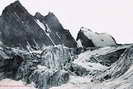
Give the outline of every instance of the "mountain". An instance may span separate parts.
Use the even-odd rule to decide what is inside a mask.
[[[108,46],[117,45],[116,41],[115,40],[112,36],[105,33],[98,33],[94,32],[89,29],[82,27],[81,27],[80,31],[78,33],[76,40],[78,44],[79,47],[87,48],[90,47],[103,47]]]
[[[61,44],[71,48],[76,48],[77,46],[77,44],[73,37],[71,35],[69,31],[64,29],[60,23],[57,18],[53,13],[49,13],[47,16],[43,16],[39,14],[37,14],[34,16],[30,15],[27,10],[23,7],[19,1],[16,1],[8,6],[4,9],[1,16],[0,17],[0,33],[1,40],[3,44],[8,46],[11,47],[19,47],[26,48],[27,46],[27,45],[33,48],[41,48],[44,46],[49,46]]]
[[[97,33],[83,27],[80,30],[77,37],[77,43],[73,38],[68,30],[63,28],[56,16],[53,13],[49,12],[48,15],[44,16],[38,12],[34,16],[30,15],[26,9],[21,5],[19,1],[16,1],[8,6],[4,9],[2,14],[0,17],[0,88],[8,88],[12,89],[16,88],[23,89],[133,89],[133,44],[117,44],[114,38],[110,35],[103,33]]]
[[[46,33],[47,31],[52,39],[55,39],[53,40],[56,45],[59,44],[63,44],[68,47],[76,47],[77,45],[77,44],[69,31],[69,30],[64,29],[63,26],[62,26],[57,18],[53,13],[49,12],[48,15],[44,16],[37,12],[35,15],[36,19],[38,19],[42,24],[43,25],[49,30],[46,30]]]

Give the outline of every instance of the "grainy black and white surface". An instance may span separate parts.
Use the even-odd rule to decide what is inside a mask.
[[[19,1],[15,1],[9,5],[4,9],[2,14],[0,17],[0,89],[43,89],[133,89],[133,84],[132,80],[133,76],[133,44],[118,44],[112,36],[105,33],[98,33],[94,32],[89,29],[82,27],[77,35],[76,41],[72,36],[69,30],[64,29],[60,22],[54,14],[50,12],[45,17],[38,12],[33,16],[23,7]]]

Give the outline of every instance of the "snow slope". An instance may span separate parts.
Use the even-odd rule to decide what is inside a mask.
[[[94,46],[96,46],[96,47],[105,47],[106,46],[116,45],[116,42],[113,37],[110,35],[105,33],[97,33],[90,30],[88,29],[83,27],[80,30],[79,33],[83,34],[84,36],[88,38],[88,40],[91,40],[93,42]],[[77,41],[79,40],[84,40],[80,42],[87,41],[85,39],[79,38]],[[79,34],[80,35],[80,34]],[[79,42],[78,42],[79,43]],[[79,44],[80,45],[80,44]]]
[[[40,89],[49,89],[47,83],[51,85],[50,89],[133,89],[132,87],[133,85],[132,81],[133,77],[133,47],[130,45],[123,45],[119,46],[116,46],[99,48],[95,50],[91,51],[87,51],[82,53],[74,60],[70,62],[70,60],[66,62],[69,64],[75,65],[77,66],[72,68],[78,68],[73,71],[79,72],[81,71],[86,72],[86,75],[75,75],[71,73],[72,71],[69,67],[59,64],[63,64],[66,58],[64,58],[69,56],[71,60],[70,49],[63,48],[63,46],[51,47],[45,49],[40,52],[40,50],[36,51],[32,51],[28,54],[25,52],[20,50],[14,49],[7,53],[12,53],[21,55],[19,56],[23,55],[23,57],[27,59],[27,56],[29,59],[31,55],[31,59],[26,60],[26,63],[23,63],[20,68],[21,71],[18,71],[18,76],[22,77],[23,75],[23,79],[20,81],[16,81],[8,79],[3,79],[5,80],[0,81],[0,89],[11,89],[36,89],[32,86],[36,86]],[[109,66],[102,65],[101,63],[95,62],[90,62],[92,56],[106,56],[106,55],[117,51],[121,49],[126,49],[121,55],[116,62]],[[25,85],[22,81],[29,80],[32,81],[30,85]],[[108,77],[111,79],[105,79],[105,76],[110,74],[111,72],[111,77]],[[40,53],[42,58],[38,60],[38,57]],[[36,62],[38,61],[42,61],[40,62]],[[109,59],[104,59],[107,60]],[[57,62],[60,61],[62,62]],[[35,64],[38,63],[40,64]],[[36,59],[37,56],[37,60]]]
[[[111,71],[117,73],[120,69],[122,73],[124,71],[122,71],[124,67],[120,66],[120,64],[123,65],[126,62],[127,62],[126,64],[128,65],[124,65],[127,66],[129,66],[127,70],[127,71],[123,73],[120,77],[116,77],[114,76],[115,78],[113,79],[105,80],[102,82],[98,80],[92,81],[94,77],[95,76],[89,76],[91,75],[85,76],[71,76],[71,77],[68,83],[58,87],[53,87],[50,89],[133,89],[133,85],[132,81],[133,77],[133,66],[132,61],[128,61],[129,60],[132,60],[133,57],[132,48],[129,48],[129,50],[123,53],[123,57],[119,57],[121,58],[117,61],[117,65],[116,62],[110,67],[105,69],[106,70],[110,69],[112,66],[118,66],[114,68],[114,70]],[[105,54],[104,53],[104,52],[106,53],[115,49],[120,49],[124,47],[124,46],[122,47],[115,48],[115,47],[110,48],[112,47],[107,47],[96,50],[91,52],[89,51],[83,53],[79,55],[79,56],[75,63],[76,63],[86,68],[90,69],[91,68],[87,66],[90,65],[90,64],[89,62],[88,65],[84,65],[85,61],[86,62],[85,60],[89,59],[91,53],[91,55],[97,53],[97,55]],[[101,65],[97,67],[98,66],[94,66],[98,63],[92,63],[91,65],[93,65],[95,69],[95,70],[100,69]],[[120,62],[118,61],[121,60],[125,60],[125,61]],[[128,59],[127,58],[127,57],[130,58]],[[82,64],[79,63],[82,62]],[[89,56],[87,56],[88,54]],[[128,60],[126,61],[126,60],[127,59]],[[129,63],[129,65],[127,64]]]
[[[21,81],[17,81],[9,79],[5,79],[1,81],[0,82],[0,89],[37,89],[33,87],[34,86],[30,84],[28,85],[25,84]]]

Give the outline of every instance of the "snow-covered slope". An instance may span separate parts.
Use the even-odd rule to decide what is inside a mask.
[[[77,40],[79,44],[79,46],[81,46],[80,41],[81,41],[83,47],[94,47],[92,46],[97,47],[103,47],[107,46],[116,45],[116,43],[113,37],[112,36],[105,33],[97,33],[90,30],[86,28],[82,27],[79,32],[77,38]]]
[[[15,48],[2,48],[1,46],[1,56],[0,54],[1,60],[1,65],[5,65],[5,67],[1,67],[0,72],[0,77],[1,79],[8,78],[10,75],[10,79],[19,80],[20,80],[27,84],[30,84],[31,88],[31,89],[35,87],[39,89],[91,89],[132,89],[132,87],[133,83],[131,82],[133,77],[132,75],[133,69],[133,64],[132,66],[133,60],[133,49],[131,45],[123,45],[119,46],[116,46],[100,48],[96,49],[92,51],[88,51],[84,52],[79,55],[74,57],[73,50],[65,47],[63,46],[47,47],[42,50],[32,50],[30,51],[22,50]],[[113,57],[118,59],[109,66],[103,65],[99,60],[105,61],[106,60],[111,60],[109,59]],[[20,58],[24,59],[20,66],[15,64]],[[120,52],[120,56],[114,57],[114,53],[117,54]],[[29,89],[30,88],[26,85],[22,85],[25,89]],[[18,81],[14,81],[14,83],[18,84],[23,82]],[[7,82],[7,80],[2,80],[4,81],[0,81],[0,84],[4,83],[2,82]],[[17,65],[17,72],[13,72],[15,67],[15,71]],[[9,67],[12,68],[8,70],[4,69],[7,68]],[[96,59],[97,61],[92,60],[92,57]],[[17,76],[12,76],[15,74]],[[13,67],[10,67],[10,65],[13,66]],[[103,58],[104,60],[100,59]],[[11,86],[10,89],[12,89]],[[72,59],[75,58],[77,59]]]
[[[69,73],[65,69],[66,64],[71,63],[69,62],[73,60],[73,49],[70,49],[61,45],[56,46],[46,47],[42,50],[33,50],[35,49],[29,50],[21,50],[18,48],[0,47],[0,79],[2,80],[6,78],[12,79],[15,80],[21,80],[27,84],[34,84],[34,88],[35,87],[39,89],[47,89],[53,86],[58,86],[62,84],[67,82],[69,79]]]
[[[32,84],[28,84],[28,85],[25,84],[21,81],[17,81],[9,79],[4,79],[0,81],[0,89],[36,89]]]
[[[93,67],[93,71],[98,69],[98,70],[96,74],[95,76],[88,74],[90,75],[84,76],[71,76],[69,82],[58,87],[53,87],[50,89],[133,89],[133,85],[132,81],[133,77],[133,63],[132,65],[133,57],[133,48],[130,46],[122,46],[120,47],[110,47],[103,48],[90,52],[88,51],[78,56],[80,57],[76,60],[75,60],[80,66],[80,62],[82,62],[82,66],[89,69],[92,69],[92,68],[88,67],[90,66],[90,63],[86,63],[88,62],[83,59],[89,60],[90,57],[93,54],[97,53],[97,55],[103,55],[110,52],[116,50],[114,51],[121,49],[126,48],[126,49],[121,55],[116,62],[111,65],[110,67],[105,67],[104,69],[106,70],[102,71],[98,71],[102,68],[101,65],[97,67],[98,66],[94,66],[98,63],[91,64],[91,67]],[[83,60],[85,61],[81,61],[82,60]],[[91,55],[89,54],[91,53]],[[89,56],[87,56],[88,54]],[[84,55],[86,56],[83,56]],[[87,64],[89,65],[86,65]]]

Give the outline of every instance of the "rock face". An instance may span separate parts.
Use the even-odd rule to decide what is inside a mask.
[[[65,30],[59,22],[55,15],[51,13],[50,12],[47,16],[43,16],[39,14],[37,14],[34,16],[30,15],[25,8],[21,5],[19,1],[16,1],[8,6],[4,9],[2,14],[0,17],[0,36],[3,43],[4,44],[10,47],[21,47],[26,48],[27,45],[31,46],[33,48],[40,48],[44,46],[48,46],[62,44],[66,46],[71,48],[75,48],[77,46],[76,42],[71,35],[68,30]]]
[[[69,30],[64,29],[62,25],[60,23],[57,18],[53,13],[49,12],[48,15],[44,16],[43,17],[40,13],[36,13],[35,17],[45,26],[47,30],[45,31],[50,34],[51,39],[55,39],[53,41],[56,45],[59,44],[63,44],[68,47],[76,47],[77,45],[77,44],[74,39],[71,35],[69,31]]]
[[[7,78],[15,80],[23,80],[21,81],[28,83],[26,84],[34,83],[35,87],[39,89],[48,89],[53,86],[58,86],[62,84],[67,82],[69,79],[69,75],[68,71],[64,70],[67,68],[66,65],[71,62],[73,58],[71,57],[75,54],[73,54],[73,50],[70,49],[62,46],[58,46],[56,47],[48,47],[43,50],[37,50],[30,52],[29,52],[26,50],[21,50],[17,48],[1,47],[0,48],[0,79],[4,79]]]
[[[17,72],[18,68],[24,60],[23,57],[18,54],[17,54],[10,48],[6,48],[0,47],[0,79],[8,78],[15,79],[16,75],[16,70]]]
[[[114,63],[119,60],[119,59],[124,52],[127,48],[130,48],[130,46],[126,46],[127,45],[123,46],[117,46],[109,47],[99,48],[91,51],[89,50],[78,55],[78,58],[73,61],[71,66],[69,68],[71,72],[78,76],[82,76],[90,74],[88,75],[94,75],[98,73],[96,72],[102,72],[104,71]]]
[[[80,54],[77,59],[75,59],[70,67],[70,71],[74,73],[75,74],[74,77],[71,77],[70,81],[69,81],[61,86],[49,88],[52,89],[132,89],[133,85],[132,78],[133,80],[133,46],[131,45],[122,45],[116,47],[116,46],[100,48],[92,51],[89,50],[85,52]],[[100,64],[100,60],[101,61],[109,63],[108,61],[115,61],[110,64],[112,65],[108,67],[106,65],[104,66]],[[98,62],[93,61],[89,61],[92,56],[96,56],[94,57],[97,58]]]
[[[65,70],[65,66],[72,60],[73,51],[68,48],[60,46],[56,46],[58,47],[49,47],[43,50],[39,50],[39,52],[36,51],[31,53],[26,54],[24,57],[26,60],[22,63],[18,69],[17,74],[17,79],[20,79],[27,83],[34,83],[36,88],[41,89],[48,89],[53,86],[58,86],[62,84],[67,82],[69,79],[69,73]],[[21,56],[25,54],[23,52]]]
[[[116,62],[111,65],[108,69],[100,74],[97,74],[99,75],[94,78],[95,79],[100,80],[101,81],[110,79],[114,79],[118,78],[123,75],[129,70],[130,70],[130,68],[133,64],[133,48],[131,47],[129,48],[127,48]]]
[[[107,46],[116,45],[116,42],[113,37],[107,34],[103,33],[97,33],[93,32],[90,30],[86,28],[82,27],[79,32],[76,40],[78,43],[79,47],[87,48],[88,47],[103,47]]]
[[[133,72],[133,47],[129,45],[130,46],[117,46],[100,48],[92,51],[89,50],[85,52],[80,54],[77,58],[78,59],[74,58],[74,50],[68,48],[61,45],[57,46],[55,46],[47,47],[41,50],[27,50],[18,48],[0,47],[0,78],[1,80],[6,78],[16,80],[21,80],[27,84],[31,84],[31,83],[38,89],[54,89],[53,87],[58,87],[56,88],[55,89],[67,89],[68,86],[72,89],[78,85],[79,87],[75,88],[78,89],[88,89],[88,87],[91,89],[122,89],[120,88],[115,88],[118,86],[114,86],[114,88],[107,88],[103,85],[105,84],[111,85],[109,83],[113,81],[115,82],[111,84],[112,85],[119,85],[119,86],[123,85],[122,82],[127,83],[128,86],[124,86],[127,88],[121,88],[124,89],[130,89],[132,86],[132,81],[131,83]],[[105,67],[102,62],[106,61],[107,63],[104,64],[108,64],[108,61],[113,61],[113,64],[109,67],[105,65]],[[101,83],[95,83],[95,81],[105,81],[105,83],[103,84]],[[91,58],[92,56],[98,60],[98,62],[93,61]],[[60,86],[62,86],[65,88],[60,88]],[[111,78],[113,80],[108,80]],[[108,81],[107,84],[106,81],[107,79]],[[117,81],[115,80],[119,80],[119,82]],[[101,86],[98,85],[101,84]],[[98,86],[100,87],[95,87]]]
[[[117,49],[111,52],[107,53],[103,55],[92,55],[90,58],[90,62],[95,62],[99,63],[103,65],[110,66],[111,65],[118,60],[121,55],[125,50],[124,48],[122,49]]]

